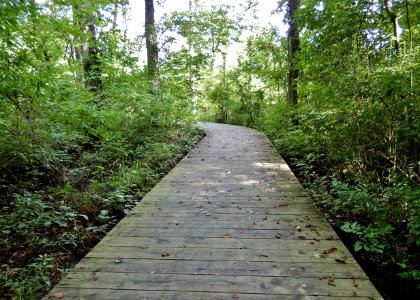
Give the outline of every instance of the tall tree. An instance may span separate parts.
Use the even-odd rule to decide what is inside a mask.
[[[73,46],[74,55],[77,60],[83,63],[83,68],[85,87],[96,94],[100,94],[102,90],[102,79],[97,36],[97,30],[95,22],[97,20],[98,8],[93,5],[83,0],[82,1],[74,0],[72,2],[73,24],[78,34],[74,37]]]
[[[156,30],[155,24],[154,13],[154,0],[145,0],[145,32],[147,52],[147,63],[148,73],[151,79],[155,80],[158,73],[158,50]]]
[[[85,76],[85,86],[90,90],[96,93],[96,94],[100,94],[102,90],[102,84],[100,63],[98,47],[98,43],[96,35],[96,28],[93,16],[88,16],[87,21],[88,35],[88,39],[87,52],[84,58],[83,65]]]
[[[393,37],[395,53],[398,54],[400,46],[400,44],[398,32],[398,26],[399,28],[398,21],[398,16],[396,12],[394,11],[393,10],[389,2],[389,0],[384,0],[385,8],[386,11],[392,23],[393,27]]]
[[[296,13],[299,8],[301,0],[288,0],[287,5],[287,13],[286,17],[289,25],[288,36],[288,61],[289,65],[288,70],[288,83],[287,102],[289,105],[294,107],[297,106],[298,100],[298,95],[297,88],[299,76],[298,57],[300,49],[300,44],[299,31],[297,22]]]

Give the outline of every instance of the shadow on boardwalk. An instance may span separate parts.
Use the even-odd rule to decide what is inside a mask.
[[[204,124],[207,136],[90,252],[49,294],[50,299],[108,299],[287,299],[382,299],[372,284],[322,215],[264,134],[243,127],[215,124]]]

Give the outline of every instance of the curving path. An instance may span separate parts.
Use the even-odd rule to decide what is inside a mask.
[[[242,127],[207,123],[201,125],[206,129],[207,135],[107,236],[49,293],[49,299],[208,299],[214,300],[245,299],[383,299],[312,201],[284,161],[264,134]],[[121,263],[115,262],[115,257],[122,257]]]

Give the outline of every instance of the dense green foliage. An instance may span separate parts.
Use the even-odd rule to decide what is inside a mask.
[[[379,273],[400,275],[401,287],[420,285],[420,188],[420,147],[420,115],[418,79],[420,75],[419,54],[420,24],[419,3],[414,1],[389,1],[399,18],[398,50],[395,46],[397,39],[393,34],[393,26],[383,2],[369,1],[305,0],[296,14],[301,34],[301,47],[299,57],[298,107],[294,109],[286,104],[287,84],[287,40],[278,36],[274,29],[263,29],[250,37],[236,67],[216,74],[205,83],[208,92],[201,102],[203,118],[254,127],[267,132],[273,142],[290,163],[342,234],[348,233],[347,239],[353,240],[354,249],[363,260],[373,262]]]
[[[123,32],[114,26],[114,14],[120,13],[127,1],[50,1],[43,5],[32,1],[11,0],[0,3],[0,210],[0,243],[1,255],[0,298],[36,299],[66,272],[68,268],[82,256],[132,207],[141,200],[144,195],[192,146],[200,136],[192,126],[191,103],[170,69],[165,71],[158,96],[149,93],[150,85],[146,73],[131,55],[136,49],[133,42],[125,38]]]

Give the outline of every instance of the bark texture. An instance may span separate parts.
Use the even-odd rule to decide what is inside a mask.
[[[287,103],[291,106],[296,107],[298,103],[298,94],[297,89],[299,76],[298,57],[300,50],[300,43],[299,30],[298,25],[296,19],[296,12],[300,5],[301,0],[288,0],[287,7],[287,12],[289,24],[288,37],[288,82]]]
[[[147,63],[148,73],[151,78],[155,79],[158,73],[158,49],[156,33],[154,14],[154,0],[145,0],[145,32],[147,52]]]

